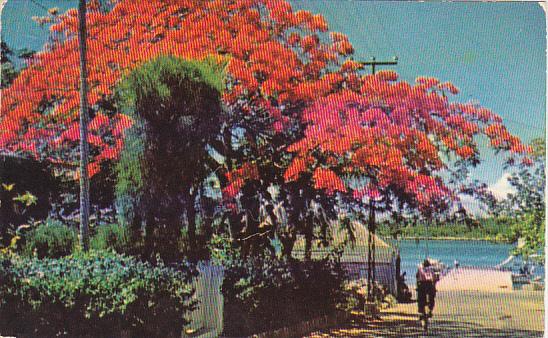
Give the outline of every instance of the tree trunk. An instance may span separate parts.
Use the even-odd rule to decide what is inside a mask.
[[[187,206],[186,214],[188,223],[187,226],[189,246],[190,259],[193,261],[197,261],[198,255],[197,251],[196,234],[196,208],[195,204],[196,196],[196,192],[190,192],[190,197]]]
[[[305,230],[305,261],[309,262],[310,261],[312,260],[312,251],[313,231],[313,225],[311,222],[307,222]]]
[[[312,240],[311,236],[307,236],[309,235],[305,236],[305,261],[307,261],[308,262],[312,260]]]
[[[367,292],[368,300],[371,301],[373,300],[372,288],[374,284],[376,275],[375,260],[375,248],[374,235],[376,230],[375,217],[375,212],[374,205],[373,201],[370,201],[369,209],[368,232],[368,269]]]
[[[145,227],[144,236],[143,260],[151,261],[153,257],[154,247],[154,222],[152,217],[150,211],[145,216],[145,222],[144,229]]]
[[[80,188],[80,245],[84,251],[88,251],[89,247],[89,233],[88,229],[89,225],[89,180],[87,166],[88,166],[89,146],[87,138],[88,132],[88,113],[87,90],[87,80],[86,41],[86,0],[79,0],[78,14],[79,20],[78,30],[80,59],[80,150],[80,178],[79,182]]]
[[[203,233],[204,241],[199,245],[205,245],[207,241],[208,241],[212,238],[213,234],[213,218],[208,216],[204,214],[201,215],[202,221]]]
[[[282,245],[282,256],[287,259],[290,260],[292,259],[292,252],[295,242],[295,236],[291,234],[287,234],[286,236],[280,236],[280,241]]]
[[[134,243],[137,243],[144,239],[144,232],[142,228],[142,222],[141,211],[136,209],[141,206],[139,206],[135,205],[133,210],[134,214],[130,224],[129,223],[130,228],[131,238]]]

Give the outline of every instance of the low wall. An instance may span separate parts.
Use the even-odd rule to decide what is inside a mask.
[[[223,329],[223,315],[224,301],[221,290],[223,279],[223,267],[214,265],[207,262],[202,262],[198,265],[199,275],[193,282],[193,286],[195,289],[193,299],[199,301],[197,309],[189,315],[190,323],[188,326],[193,330],[193,333],[187,335],[183,334],[182,337],[188,337],[211,338],[219,337]]]
[[[219,337],[223,330],[224,300],[221,291],[223,279],[223,267],[214,265],[208,262],[202,262],[197,266],[200,274],[193,282],[195,293],[193,298],[199,302],[197,309],[189,315],[190,323],[188,327],[192,329],[192,333],[181,335],[184,337],[191,337],[208,338]],[[385,285],[390,293],[395,295],[396,291],[395,268],[395,263],[376,263],[376,280],[383,285]],[[330,325],[335,325],[340,319],[341,313],[336,316],[326,316],[302,323],[298,326],[309,331],[323,328]],[[342,265],[355,279],[367,277],[367,262],[347,262]],[[274,331],[277,334],[265,333],[256,336],[259,337],[285,337],[283,332],[293,332],[295,337],[295,331],[288,331],[287,328]],[[299,328],[292,327],[291,330],[295,330]]]

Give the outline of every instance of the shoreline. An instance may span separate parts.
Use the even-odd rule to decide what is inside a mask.
[[[504,240],[498,240],[495,238],[471,238],[467,237],[447,236],[440,237],[426,236],[404,236],[397,239],[400,240],[431,240],[454,241],[484,241],[496,243],[507,244],[513,244],[509,242]]]

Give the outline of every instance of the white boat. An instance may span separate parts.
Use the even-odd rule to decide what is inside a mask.
[[[533,273],[537,265],[533,262],[528,260],[524,262],[515,260],[515,256],[511,255],[504,261],[496,266],[495,268],[508,271],[512,271],[511,277],[513,285],[520,286],[529,284],[533,283],[542,283],[542,276],[537,276]],[[532,255],[531,258],[535,258]]]
[[[512,276],[512,282],[514,285],[517,284],[523,285],[524,284],[530,284],[532,281],[532,275],[528,274],[520,274],[512,273],[511,278]]]

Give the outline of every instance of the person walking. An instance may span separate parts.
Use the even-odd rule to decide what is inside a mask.
[[[418,310],[421,321],[425,321],[427,318],[431,318],[435,304],[436,290],[436,285],[438,278],[429,260],[425,259],[419,267],[416,275],[417,285],[417,290]],[[428,307],[428,312],[426,312],[426,307]]]

